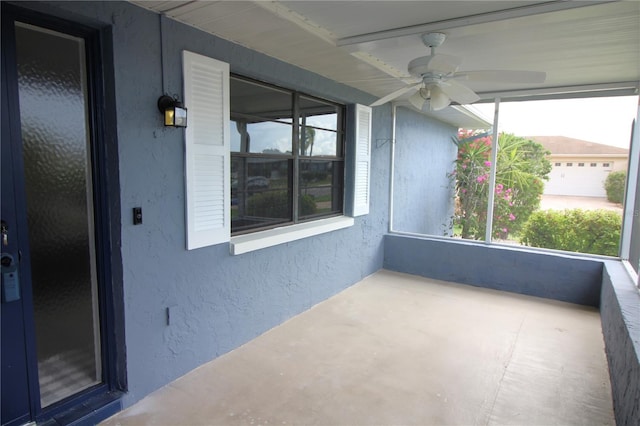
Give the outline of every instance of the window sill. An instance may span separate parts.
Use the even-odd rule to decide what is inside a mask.
[[[293,241],[329,232],[349,227],[354,224],[354,218],[345,216],[339,216],[330,218],[262,231],[249,234],[232,237],[230,241],[230,251],[231,255],[237,255]]]

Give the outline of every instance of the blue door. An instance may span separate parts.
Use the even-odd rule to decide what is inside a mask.
[[[42,420],[79,397],[105,385],[100,295],[102,291],[100,237],[96,223],[100,220],[95,205],[97,187],[91,87],[90,48],[83,36],[37,25],[7,14],[3,10],[2,37],[2,192],[1,196],[2,332],[1,424],[8,425]]]

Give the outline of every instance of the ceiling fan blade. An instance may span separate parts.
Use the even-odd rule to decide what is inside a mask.
[[[464,85],[453,80],[450,80],[436,86],[440,88],[446,95],[454,101],[462,105],[466,104],[470,104],[480,100],[480,97],[473,91]],[[433,95],[433,88],[432,90],[432,97]]]
[[[385,96],[370,104],[371,107],[373,107],[381,105],[400,96],[413,89],[420,86],[423,83],[416,84],[404,87]]]
[[[455,78],[459,80],[476,81],[493,81],[511,83],[541,83],[545,81],[546,77],[546,72],[532,71],[502,70],[484,70],[480,71],[468,71],[456,73]]]
[[[446,74],[451,73],[456,71],[462,63],[462,59],[458,57],[450,55],[441,54],[437,54],[432,56],[428,63],[427,67],[428,71],[432,72],[436,72]]]

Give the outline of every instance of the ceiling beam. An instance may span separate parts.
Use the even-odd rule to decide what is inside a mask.
[[[347,46],[375,41],[424,33],[441,31],[453,28],[499,21],[576,8],[614,2],[619,0],[606,0],[602,1],[553,1],[480,14],[428,23],[381,31],[341,38],[337,40],[336,46]]]
[[[334,34],[322,27],[316,24],[306,17],[296,12],[280,2],[281,1],[275,1],[253,0],[253,3],[257,6],[269,11],[275,15],[292,23],[332,45],[336,46],[336,38]]]
[[[478,92],[481,99],[478,103],[491,102],[496,98],[503,100],[516,100],[520,101],[529,100],[556,99],[614,96],[638,96],[640,81],[627,81],[612,83],[581,85],[519,90],[488,92]]]

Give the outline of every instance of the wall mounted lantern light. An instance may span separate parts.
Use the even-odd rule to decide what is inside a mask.
[[[178,99],[167,95],[163,95],[158,100],[157,104],[160,111],[164,117],[164,126],[181,127],[187,127],[187,110]]]

